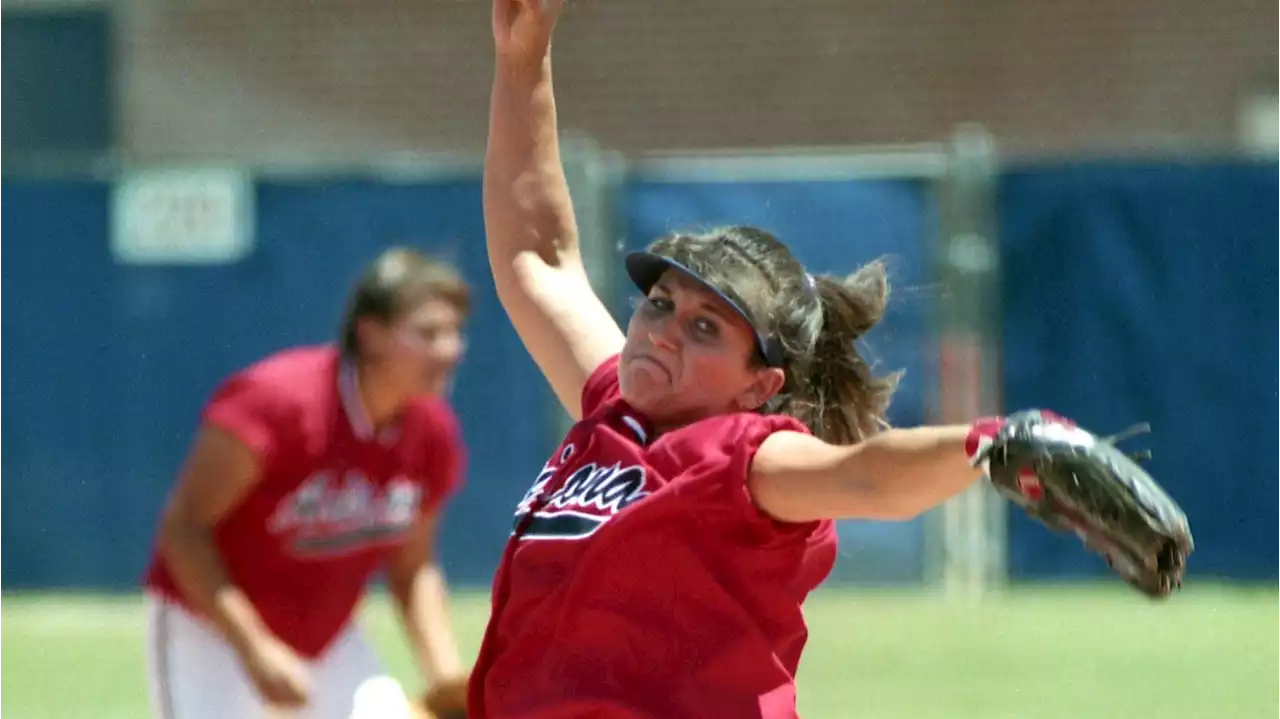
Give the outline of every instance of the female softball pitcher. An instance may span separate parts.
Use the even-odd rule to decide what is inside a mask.
[[[592,717],[793,717],[796,713],[796,669],[808,635],[800,604],[829,573],[837,553],[833,518],[906,519],[960,492],[981,476],[970,460],[1000,425],[998,418],[957,426],[886,429],[883,417],[897,378],[874,376],[853,343],[883,316],[887,292],[883,266],[869,263],[846,278],[810,276],[781,241],[761,229],[737,226],[696,234],[675,233],[626,258],[626,270],[642,294],[624,334],[588,284],[559,153],[549,46],[561,3],[553,0],[494,0],[492,18],[497,54],[483,187],[488,251],[497,291],[527,349],[576,423],[517,507],[514,529],[494,581],[491,617],[470,683],[469,709],[472,719]]]
[[[370,575],[385,567],[389,586],[429,685],[465,680],[449,624],[446,584],[433,553],[438,513],[462,481],[463,445],[456,419],[441,394],[463,352],[462,324],[468,309],[468,289],[453,270],[406,249],[383,252],[365,271],[350,300],[339,345],[288,348],[234,374],[221,385],[204,409],[200,431],[164,510],[146,583],[150,606],[149,656],[154,713],[162,719],[289,717],[336,719],[408,716],[409,704],[398,684],[386,675],[353,618]]]

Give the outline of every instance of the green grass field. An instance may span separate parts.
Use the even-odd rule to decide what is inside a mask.
[[[1107,718],[1274,719],[1279,714],[1277,589],[1200,586],[1161,604],[1152,603],[1120,586],[1089,588],[1066,586],[1016,590],[977,605],[947,603],[914,591],[823,589],[806,606],[812,637],[800,673],[801,711],[806,718],[899,719]],[[0,697],[4,719],[147,717],[142,606],[138,598],[49,595],[5,595],[2,607],[3,668]],[[394,617],[381,597],[373,597],[365,609],[366,622],[393,672],[412,689],[419,687]],[[455,610],[464,651],[474,657],[487,612],[487,600],[480,594],[457,595]]]

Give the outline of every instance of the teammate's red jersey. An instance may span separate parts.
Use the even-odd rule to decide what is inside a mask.
[[[745,484],[754,453],[769,434],[782,430],[807,431],[794,418],[747,413],[716,416],[654,438],[646,421],[620,398],[616,356],[594,371],[583,391],[583,420],[575,425],[516,509],[515,527],[495,579],[490,623],[472,675],[469,715],[483,719],[545,719],[588,716],[681,718],[792,717],[796,714],[794,677],[807,634],[800,603],[829,573],[836,557],[836,535],[832,521],[789,525],[771,520],[754,506]]]
[[[262,466],[260,480],[214,529],[214,538],[232,582],[245,592],[270,630],[305,657],[317,657],[352,617],[370,577],[419,515],[435,510],[460,485],[464,458],[459,427],[451,408],[441,399],[417,398],[405,409],[397,425],[375,436],[356,389],[354,373],[334,348],[323,346],[284,350],[240,371],[221,385],[204,409],[202,421],[231,433],[257,452]],[[163,558],[156,553],[146,577],[147,587],[187,606]]]

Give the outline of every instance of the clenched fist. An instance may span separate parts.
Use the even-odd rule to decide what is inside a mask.
[[[549,50],[552,34],[563,4],[563,0],[494,0],[492,21],[496,52],[502,56],[519,59],[540,60]]]

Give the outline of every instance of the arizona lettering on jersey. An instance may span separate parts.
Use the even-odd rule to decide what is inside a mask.
[[[568,476],[562,485],[543,501],[543,494],[548,484],[564,464],[572,460],[576,447],[568,443],[559,454],[557,462],[546,464],[516,509],[513,530],[520,540],[566,540],[587,538],[624,508],[646,496],[644,467],[639,465],[624,465],[620,462],[602,466],[594,462],[585,463]]]
[[[425,492],[419,484],[403,476],[394,478],[381,487],[370,481],[361,471],[349,472],[339,476],[330,471],[321,471],[313,475],[292,493],[282,500],[268,522],[268,528],[297,556],[310,558],[341,555],[396,538],[410,530]]]

